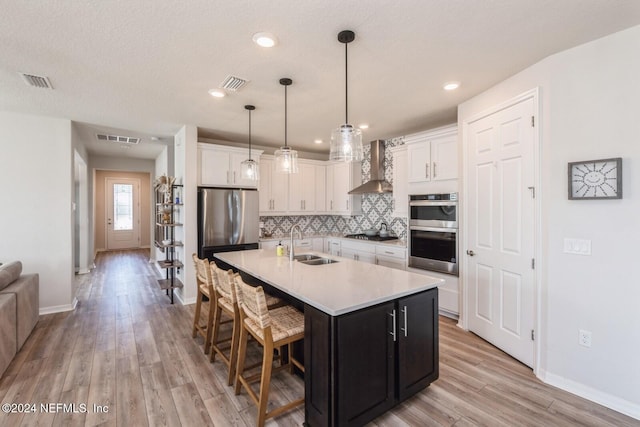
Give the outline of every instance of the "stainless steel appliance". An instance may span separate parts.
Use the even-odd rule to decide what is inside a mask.
[[[253,249],[258,249],[259,221],[258,190],[253,190],[222,188],[208,188],[200,187],[198,191],[198,257],[213,260],[213,253]]]
[[[458,227],[457,216],[458,210],[457,193],[447,193],[445,194],[437,194],[415,195],[410,196],[409,207],[410,214],[409,221],[409,267],[417,268],[451,274],[458,276]]]

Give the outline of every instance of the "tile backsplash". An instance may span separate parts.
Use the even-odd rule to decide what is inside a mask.
[[[286,235],[294,224],[298,224],[305,234],[324,234],[329,233],[352,234],[360,233],[369,228],[380,228],[381,222],[386,222],[391,232],[402,238],[406,238],[407,228],[406,218],[397,218],[391,217],[392,209],[392,194],[363,194],[362,199],[362,215],[357,215],[350,217],[346,217],[327,215],[303,216],[287,216],[261,217],[260,221],[264,222],[266,231],[275,235]],[[385,179],[393,184],[393,168],[392,155],[388,148],[404,144],[403,137],[385,140],[385,156],[384,161]],[[370,158],[370,144],[366,143],[364,147],[364,158],[362,162],[362,183],[367,182],[370,178],[371,163]]]

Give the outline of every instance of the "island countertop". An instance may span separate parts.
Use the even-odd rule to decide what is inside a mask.
[[[216,258],[254,277],[331,316],[336,316],[423,291],[436,287],[445,282],[440,279],[396,269],[356,261],[322,253],[305,251],[304,254],[313,254],[339,261],[335,263],[320,265],[308,265],[295,261],[289,261],[288,256],[277,257],[274,250],[259,249],[243,251],[215,253]]]

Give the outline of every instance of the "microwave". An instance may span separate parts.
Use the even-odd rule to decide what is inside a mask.
[[[444,194],[411,195],[409,202],[409,226],[415,226],[445,228],[458,228],[458,200],[457,193],[446,193]]]

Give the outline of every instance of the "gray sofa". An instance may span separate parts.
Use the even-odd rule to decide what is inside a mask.
[[[0,265],[0,375],[4,372],[15,355],[22,347],[38,321],[39,315],[39,274],[22,274],[22,263],[17,261]]]

